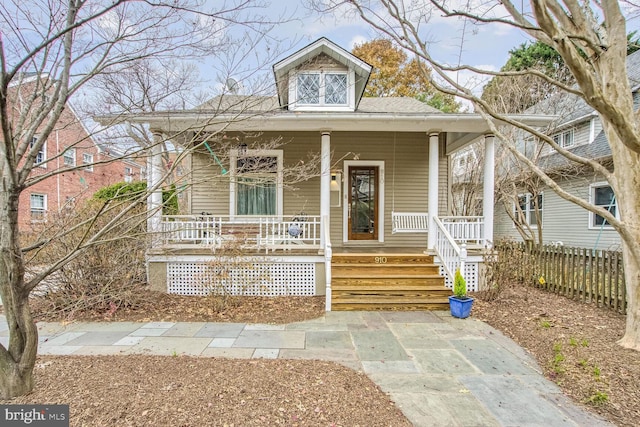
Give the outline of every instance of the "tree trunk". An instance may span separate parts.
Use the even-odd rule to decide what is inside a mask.
[[[5,176],[3,178],[3,189],[0,194],[0,289],[9,330],[9,343],[7,348],[0,344],[0,399],[8,399],[28,393],[33,389],[33,370],[36,358],[38,341],[38,332],[29,307],[29,290],[25,288],[23,259],[19,244],[17,219],[19,191],[15,190],[10,177]]]
[[[618,230],[622,238],[623,258],[626,287],[627,306],[626,327],[624,336],[618,343],[624,347],[640,351],[640,154],[633,152],[623,145],[615,133],[608,131],[607,135],[611,146],[615,167],[614,173],[616,181],[616,198],[620,213],[620,218],[623,223],[622,227]]]

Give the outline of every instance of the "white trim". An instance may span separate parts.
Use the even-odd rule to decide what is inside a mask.
[[[377,193],[378,201],[378,243],[384,243],[384,220],[385,216],[384,205],[384,199],[385,195],[384,190],[384,161],[360,160],[345,160],[343,164],[343,177],[343,196],[344,200],[343,207],[343,243],[347,243],[352,244],[356,243],[365,245],[377,241],[361,241],[348,239],[348,209],[349,205],[348,201],[349,187],[349,167],[362,166],[378,166],[378,172]]]
[[[246,152],[246,157],[258,156],[269,157],[277,157],[276,197],[276,216],[283,217],[283,150],[258,150],[248,149]],[[232,221],[240,221],[245,217],[251,218],[256,216],[244,216],[236,214],[236,184],[235,180],[237,172],[238,149],[234,149],[229,151],[230,162],[229,175],[230,173],[229,200],[229,216]]]
[[[595,131],[595,116],[593,119],[592,117],[589,123],[589,137],[588,142],[589,144],[593,142],[594,141],[596,136]]]
[[[589,215],[588,220],[588,230],[600,230],[615,231],[614,227],[609,224],[603,226],[601,225],[594,225],[595,218],[596,214],[594,212],[588,211]],[[595,206],[595,202],[594,191],[597,188],[609,187],[612,188],[610,184],[605,181],[589,184],[589,202]],[[619,208],[617,198],[615,200],[615,206],[616,208],[615,217],[620,220],[619,213]],[[615,198],[615,192],[614,195]]]

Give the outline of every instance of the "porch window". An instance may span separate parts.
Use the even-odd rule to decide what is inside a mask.
[[[282,177],[282,150],[270,150],[261,152],[249,150],[239,158],[237,153],[231,155],[232,161],[232,186],[232,193],[235,197],[235,202],[232,202],[231,214],[239,216],[251,216],[280,215],[282,211],[281,181]]]
[[[597,206],[602,207],[610,212],[616,217],[618,212],[617,207],[617,203],[614,192],[610,186],[606,184],[595,184],[591,186],[591,199],[593,204]],[[611,227],[607,221],[601,216],[590,212],[590,228]]]
[[[532,227],[536,227],[543,224],[538,224],[538,216],[536,211],[539,211],[539,216],[542,220],[543,206],[543,195],[538,193],[537,198],[530,193],[523,194],[518,197],[518,209],[514,207],[516,221],[520,224],[525,224]]]

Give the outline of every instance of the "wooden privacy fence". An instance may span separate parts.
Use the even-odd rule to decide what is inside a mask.
[[[607,307],[621,313],[626,313],[627,304],[622,253],[618,251],[609,251],[549,245],[543,246],[534,246],[519,242],[501,242],[496,245],[499,259],[522,259],[514,272],[514,279],[519,279],[525,282],[533,281],[535,286],[585,302],[593,302],[600,306]]]

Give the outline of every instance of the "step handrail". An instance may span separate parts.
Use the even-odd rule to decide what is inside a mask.
[[[464,271],[467,254],[466,244],[458,245],[455,241],[442,222],[438,217],[434,217],[434,221],[436,225],[436,241],[435,248],[436,253],[442,262],[445,272],[453,284],[455,280],[455,272],[458,268],[464,277]]]

